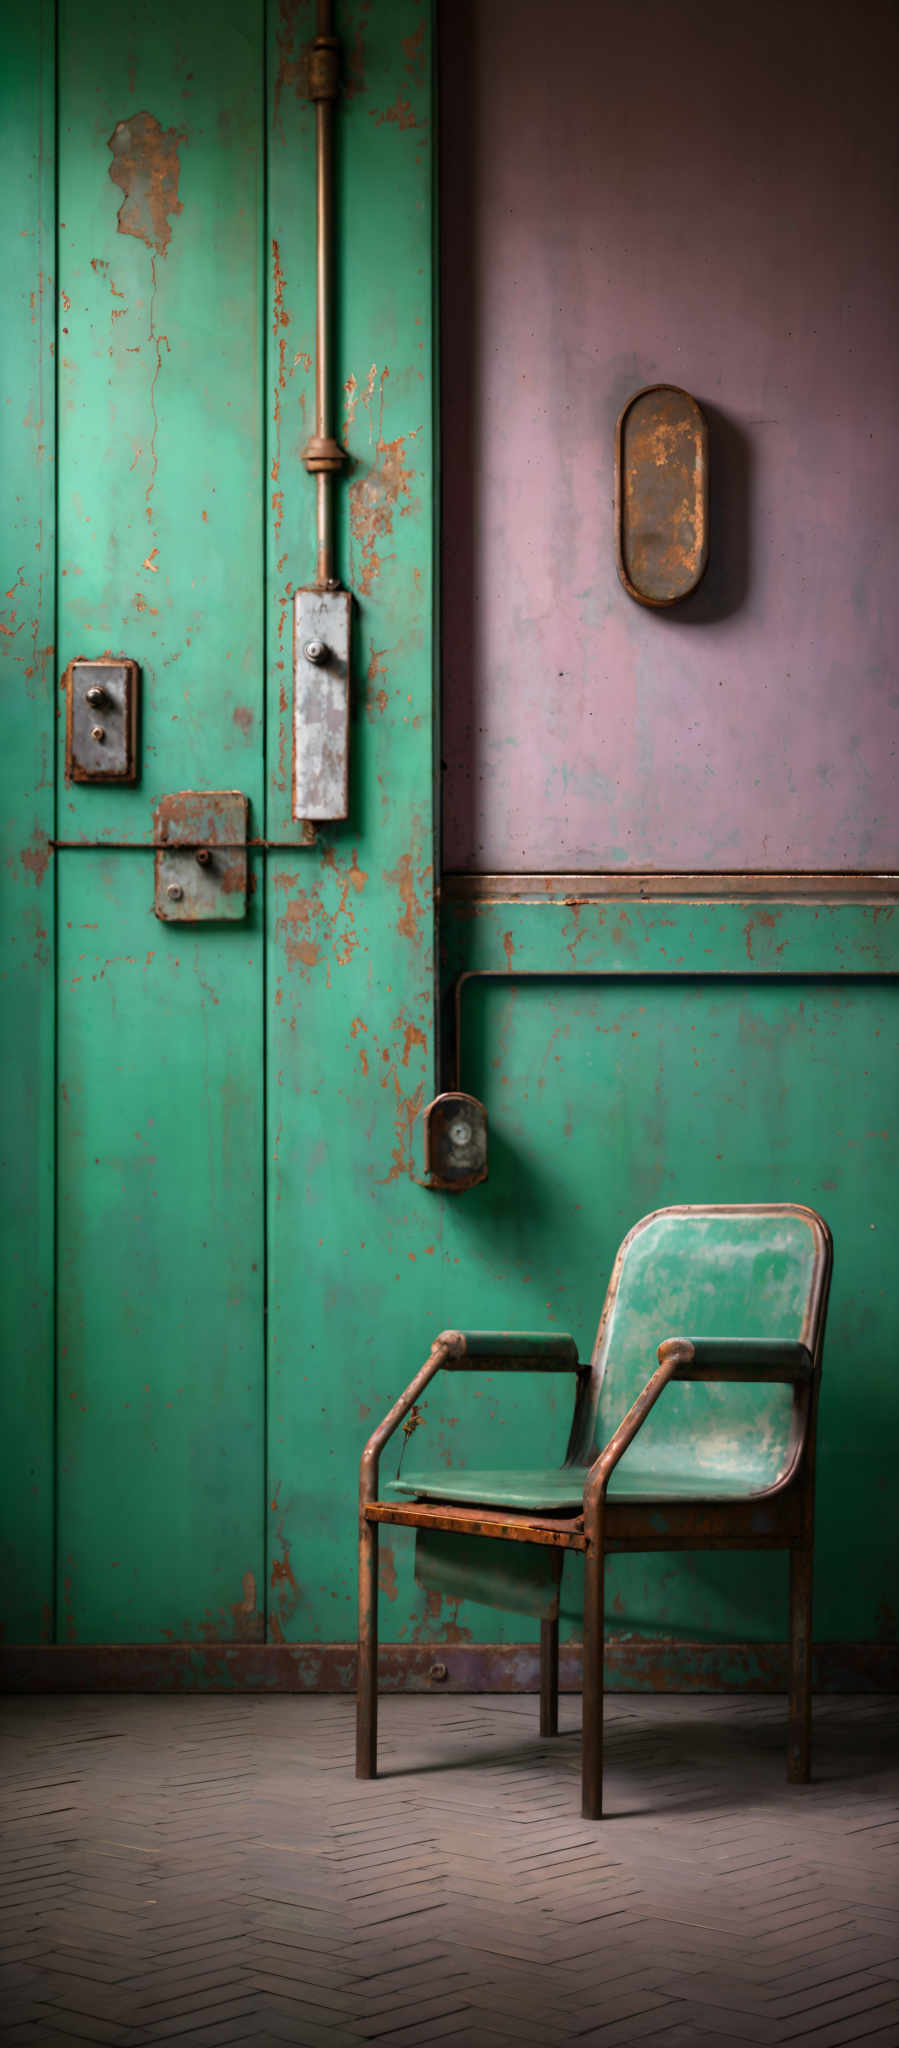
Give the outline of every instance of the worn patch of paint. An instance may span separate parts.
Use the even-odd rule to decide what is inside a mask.
[[[401,130],[417,127],[417,117],[409,101],[400,91],[394,104],[380,113],[372,111],[372,117],[378,125],[389,123],[396,124]]]
[[[262,1641],[264,1636],[264,1617],[257,1609],[257,1594],[255,1574],[248,1570],[242,1577],[242,1598],[231,1607],[234,1640],[252,1642]]]
[[[412,1631],[411,1640],[415,1642],[432,1642],[457,1643],[472,1642],[472,1630],[458,1624],[458,1615],[462,1598],[452,1599],[434,1588],[425,1591],[425,1608],[423,1616]],[[446,1619],[441,1619],[441,1612],[445,1596],[451,1611]]]
[[[307,57],[304,43],[297,52],[296,44],[299,27],[300,0],[280,0],[277,36],[277,65],[273,98],[273,130],[278,131],[282,95],[291,88],[297,98],[306,91],[308,75]]]
[[[404,852],[394,869],[384,872],[384,880],[398,889],[401,907],[397,928],[400,934],[411,939],[414,944],[420,944],[422,935],[419,921],[423,913],[423,904],[417,893],[415,869],[412,852]],[[418,877],[419,887],[423,885],[430,870],[426,869]]]
[[[280,1556],[272,1555],[270,1585],[273,1598],[269,1626],[274,1640],[285,1641],[284,1632],[293,1620],[299,1603],[300,1593],[292,1568],[290,1553],[290,1542],[285,1532],[286,1508],[279,1511],[280,1481],[271,1504],[273,1513],[279,1513],[279,1519],[273,1534],[273,1545],[280,1546]]]
[[[416,472],[407,460],[406,441],[415,439],[421,429],[387,442],[383,432],[385,383],[390,371],[385,366],[380,375],[378,434],[375,446],[376,459],[372,467],[354,479],[349,488],[351,542],[357,543],[362,556],[361,570],[353,563],[353,581],[361,596],[369,596],[382,565],[377,545],[393,533],[394,515],[403,516],[412,509],[411,484]],[[372,363],[366,388],[361,397],[370,419],[376,367]],[[356,386],[354,382],[351,403],[355,411]]]
[[[412,34],[401,38],[406,69],[417,83],[423,82],[425,50],[425,21],[423,16]]]
[[[393,1548],[391,1545],[382,1543],[379,1554],[379,1562],[378,1581],[379,1589],[390,1601],[395,1601],[398,1594],[398,1588],[396,1568]]]
[[[351,17],[346,23],[343,42],[344,54],[344,97],[350,100],[365,90],[365,53],[364,40],[371,0],[361,0],[357,18],[354,23]]]
[[[20,851],[20,859],[22,866],[31,876],[37,888],[41,885],[51,857],[51,851],[49,839],[39,826],[35,826],[32,832],[30,845]]]
[[[108,175],[124,194],[117,216],[117,232],[140,238],[151,252],[164,256],[170,244],[172,232],[171,218],[182,212],[182,203],[178,197],[180,170],[178,147],[186,139],[185,131],[172,128],[165,130],[155,116],[144,110],[118,122],[108,142],[113,158]]]
[[[373,641],[370,641],[370,657],[366,675],[366,691],[365,704],[366,714],[370,723],[374,721],[375,713],[383,714],[388,702],[388,694],[383,684],[375,690],[374,685],[379,677],[385,676],[384,657],[388,649],[376,650]]]
[[[274,888],[290,892],[283,911],[276,921],[276,937],[283,945],[288,967],[313,968],[321,958],[326,957],[329,984],[331,957],[341,966],[346,966],[361,942],[356,928],[352,897],[362,894],[369,874],[359,866],[357,848],[353,847],[348,864],[342,865],[333,847],[322,850],[322,872],[318,887],[295,889],[295,877],[285,872],[275,873],[272,879]],[[340,885],[340,893],[334,909],[329,909],[323,899],[324,890],[332,880]]]

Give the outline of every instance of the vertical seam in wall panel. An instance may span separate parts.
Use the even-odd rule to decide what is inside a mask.
[[[262,812],[260,837],[267,840],[269,794],[268,765],[269,549],[268,514],[269,445],[268,426],[268,280],[269,185],[268,0],[259,0],[261,39],[261,84],[262,136],[259,311],[260,345],[262,580],[261,650],[262,670]],[[268,991],[268,851],[264,846],[259,853],[261,948],[262,1058],[261,1131],[262,1159],[261,1203],[262,1211],[262,1341],[263,1386],[262,1395],[262,1481],[263,1637],[269,1639],[269,1264],[268,1193],[269,1136],[268,1131],[269,1088],[268,1079],[269,1036]]]
[[[433,1091],[439,1093],[443,1084],[443,1024],[439,951],[439,925],[443,855],[442,765],[443,755],[441,638],[442,490],[440,379],[440,319],[439,42],[439,0],[431,0],[430,15],[431,110],[430,210],[431,290],[431,451],[432,471],[431,574],[431,686],[433,809],[432,825],[434,889],[432,893]]]
[[[56,736],[57,693],[55,685],[59,670],[59,554],[60,456],[58,430],[59,412],[59,350],[56,345],[59,301],[60,219],[60,20],[62,0],[46,0],[52,33],[46,36],[53,63],[53,296],[50,328],[53,340],[52,376],[46,379],[51,415],[48,426],[53,465],[52,512],[53,523],[52,544],[52,713],[50,722],[53,786],[52,809],[54,838],[59,837],[59,749]],[[50,1262],[52,1355],[51,1532],[52,1583],[51,1598],[51,1635],[54,1642],[59,1640],[59,1118],[59,854],[57,850],[52,857],[52,969],[49,979],[53,1009],[51,1085],[52,1207]]]

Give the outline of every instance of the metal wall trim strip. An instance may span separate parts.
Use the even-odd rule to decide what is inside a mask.
[[[700,902],[728,901],[865,902],[899,901],[899,875],[893,873],[821,871],[811,872],[615,872],[574,873],[448,873],[443,876],[440,890],[442,901],[572,903],[621,899]]]
[[[352,1693],[355,1688],[356,1647],[348,1643],[249,1644],[204,1642],[160,1645],[11,1645],[0,1651],[0,1690],[11,1693],[140,1692],[225,1692]],[[779,1693],[787,1691],[787,1645],[778,1643],[705,1644],[611,1638],[605,1644],[605,1681],[607,1689],[638,1693]],[[379,1662],[379,1689],[387,1692],[532,1693],[539,1692],[539,1646],[535,1644],[457,1644],[438,1641],[430,1644],[382,1644]],[[833,1642],[816,1645],[813,1655],[814,1690],[826,1694],[899,1692],[899,1645],[873,1642]],[[560,1683],[562,1691],[577,1692],[581,1686],[581,1644],[569,1642],[560,1644]]]

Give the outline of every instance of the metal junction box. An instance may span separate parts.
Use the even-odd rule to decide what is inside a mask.
[[[65,672],[66,702],[66,778],[73,783],[135,783],[138,778],[137,740],[139,673],[138,663],[130,659],[104,656],[93,659],[72,659]]]

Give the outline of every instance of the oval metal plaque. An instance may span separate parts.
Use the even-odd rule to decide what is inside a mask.
[[[681,388],[658,384],[637,392],[625,406],[618,423],[616,441],[616,544],[618,573],[625,588],[637,602],[656,607],[670,606],[689,595],[698,586],[708,559],[708,455],[706,422],[698,402]]]

